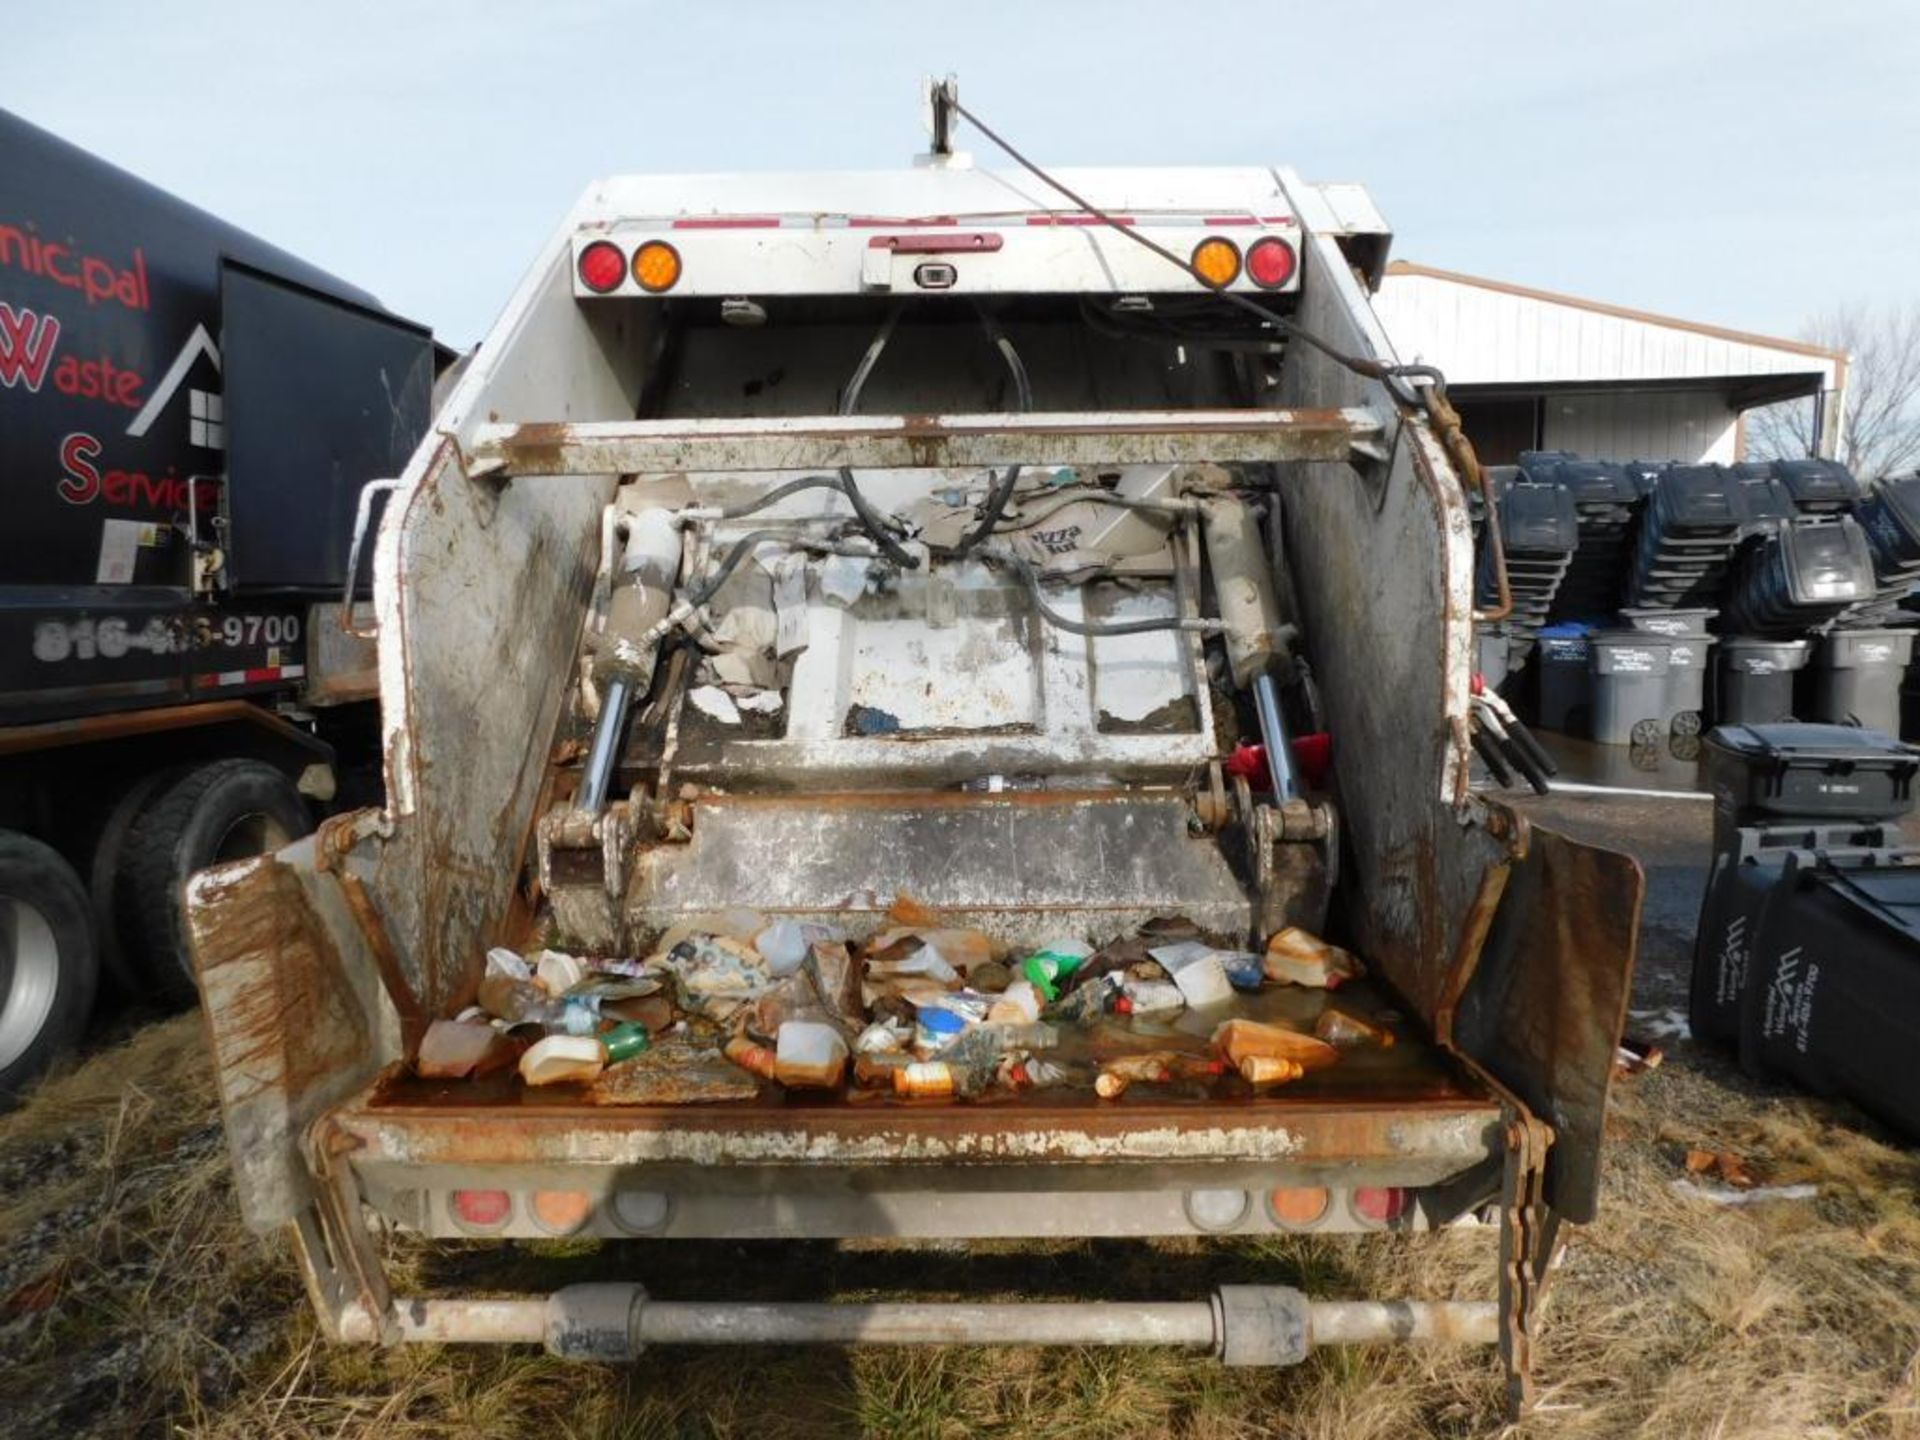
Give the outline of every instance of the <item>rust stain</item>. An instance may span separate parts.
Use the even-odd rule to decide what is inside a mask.
[[[336,947],[310,907],[295,872],[268,856],[215,871],[197,881],[188,921],[226,1107],[230,1110],[271,1091],[290,1098],[338,1079],[341,1071],[358,1067],[372,1050],[372,1038]]]

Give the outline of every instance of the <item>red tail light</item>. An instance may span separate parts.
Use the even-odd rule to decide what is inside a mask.
[[[1276,289],[1285,285],[1293,276],[1297,262],[1294,250],[1288,242],[1276,237],[1266,237],[1255,242],[1246,252],[1245,261],[1247,274],[1261,288]]]
[[[610,241],[596,241],[581,250],[577,263],[578,273],[583,284],[596,293],[605,294],[617,289],[627,274],[627,259],[618,247]]]
[[[458,1190],[451,1196],[451,1207],[456,1219],[463,1227],[477,1231],[497,1230],[505,1225],[511,1214],[512,1206],[511,1196],[505,1190]]]
[[[1407,1190],[1397,1187],[1358,1187],[1352,1193],[1351,1202],[1354,1213],[1364,1222],[1377,1225],[1387,1225],[1400,1218],[1405,1212],[1408,1200]]]

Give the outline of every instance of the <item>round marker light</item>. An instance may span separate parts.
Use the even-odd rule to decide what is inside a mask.
[[[1407,1191],[1399,1187],[1359,1187],[1352,1192],[1351,1203],[1355,1215],[1365,1223],[1373,1225],[1386,1225],[1398,1220],[1406,1211],[1408,1199]]]
[[[505,1190],[458,1190],[452,1195],[451,1207],[456,1222],[469,1231],[491,1231],[500,1229],[507,1223],[512,1211],[512,1198]]]
[[[530,1210],[537,1224],[543,1229],[555,1235],[569,1235],[580,1229],[591,1215],[593,1204],[591,1196],[584,1192],[570,1191],[538,1191],[531,1197]]]
[[[1327,1212],[1330,1202],[1330,1193],[1323,1187],[1294,1187],[1273,1190],[1268,1197],[1269,1209],[1276,1222],[1290,1228],[1306,1228],[1319,1222]]]
[[[1271,236],[1256,241],[1246,252],[1246,266],[1249,277],[1262,288],[1277,289],[1285,285],[1293,276],[1296,266],[1296,255],[1291,245],[1285,240]]]
[[[609,293],[618,288],[625,276],[627,267],[624,254],[614,243],[602,240],[591,243],[581,251],[577,262],[578,274],[583,284],[591,291],[601,294]]]
[[[1250,1197],[1246,1191],[1226,1189],[1201,1189],[1188,1191],[1185,1197],[1185,1208],[1188,1220],[1197,1228],[1210,1233],[1218,1233],[1232,1229],[1244,1220],[1250,1208]]]
[[[648,293],[661,293],[671,288],[681,276],[681,257],[673,246],[664,241],[654,240],[645,243],[635,252],[632,263],[632,273],[637,284]]]
[[[1208,237],[1196,246],[1190,258],[1191,268],[1204,283],[1215,289],[1224,288],[1238,278],[1242,266],[1238,249],[1232,242],[1220,237]]]

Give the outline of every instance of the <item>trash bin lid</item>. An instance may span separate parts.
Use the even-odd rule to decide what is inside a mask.
[[[1878,757],[1913,758],[1920,751],[1880,732],[1857,727],[1800,722],[1725,725],[1717,727],[1707,735],[1708,744],[1752,758],[1788,761],[1799,759],[1844,761]]]
[[[1909,946],[1920,943],[1920,866],[1873,866],[1821,867],[1810,878],[1876,922],[1893,931]]]

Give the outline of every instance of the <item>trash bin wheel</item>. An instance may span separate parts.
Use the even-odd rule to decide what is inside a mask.
[[[51,847],[24,835],[0,830],[0,1106],[11,1105],[54,1059],[77,1043],[91,1015],[98,971],[86,892],[73,868]]]
[[[252,759],[225,759],[190,769],[161,791],[139,816],[132,829],[114,898],[121,939],[155,997],[178,1004],[190,1001],[198,994],[183,915],[183,887],[190,876],[207,866],[265,853],[308,833],[313,826],[306,804],[292,782],[274,767]]]

